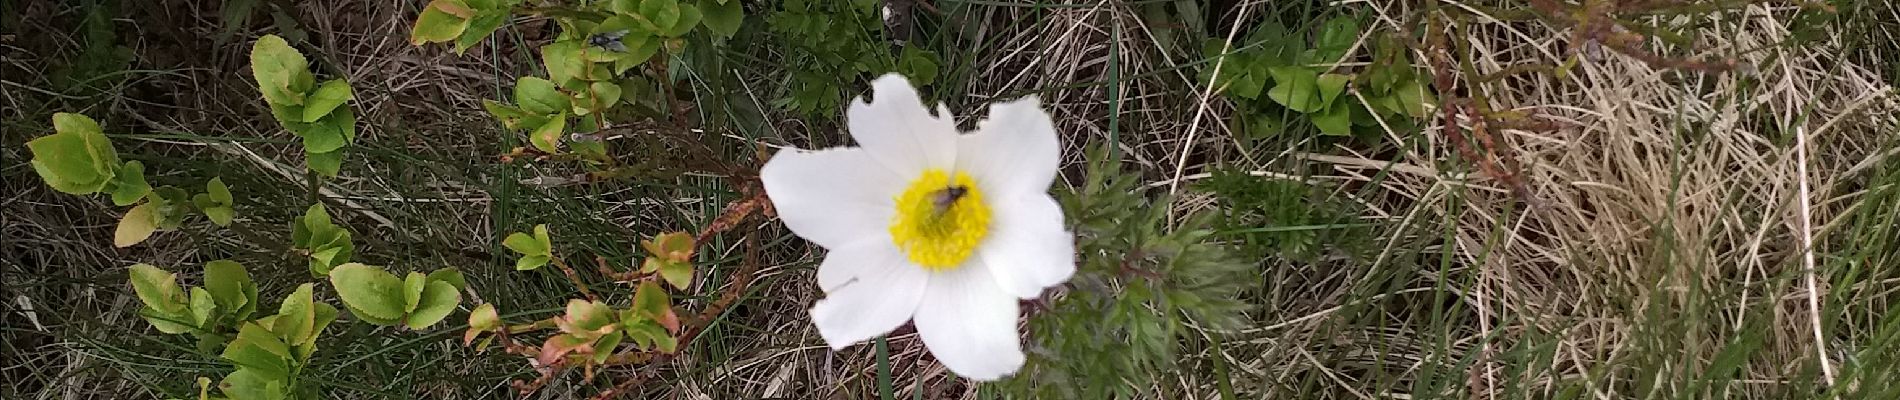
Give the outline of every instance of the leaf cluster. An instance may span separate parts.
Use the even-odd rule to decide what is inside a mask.
[[[1030,360],[1018,376],[1005,384],[1005,389],[1024,398],[1136,398],[1146,383],[1173,369],[1176,349],[1192,337],[1187,326],[1189,320],[1207,330],[1237,325],[1242,304],[1236,297],[1249,276],[1249,264],[1231,256],[1227,248],[1210,239],[1215,214],[1195,214],[1174,226],[1168,216],[1169,195],[1149,196],[1139,175],[1116,170],[1102,146],[1090,152],[1090,166],[1085,184],[1060,196],[1068,223],[1077,233],[1078,268],[1066,291],[1049,302],[1045,313],[1029,320]]]
[[[379,267],[355,263],[336,266],[328,276],[346,307],[359,319],[380,326],[404,325],[412,329],[424,329],[442,320],[459,304],[466,281],[460,272],[453,268],[440,269],[427,274],[411,272],[401,279]]]
[[[1263,21],[1245,40],[1246,46],[1230,49],[1224,40],[1210,39],[1203,43],[1203,52],[1214,60],[1202,73],[1202,80],[1241,105],[1244,128],[1253,137],[1273,136],[1286,128],[1282,115],[1302,115],[1324,135],[1350,136],[1357,130],[1375,131],[1382,119],[1389,124],[1427,116],[1427,106],[1435,101],[1427,87],[1418,79],[1401,43],[1388,35],[1372,35],[1374,62],[1356,74],[1336,64],[1352,60],[1352,50],[1363,30],[1355,18],[1339,15],[1324,22],[1311,42],[1274,21]],[[1348,89],[1355,91],[1366,103],[1361,103]]]
[[[292,241],[293,246],[308,255],[309,269],[313,276],[329,276],[333,267],[349,262],[354,254],[355,248],[351,240],[352,234],[347,228],[334,224],[325,207],[321,204],[316,204],[307,209],[304,215],[291,221]]]
[[[135,205],[125,213],[115,231],[114,246],[127,247],[144,241],[157,231],[178,228],[194,206],[205,213],[212,222],[221,226],[228,225],[235,214],[233,196],[221,179],[213,178],[207,185],[206,192],[193,196],[182,189],[168,186],[154,189],[145,178],[145,166],[138,161],[121,161],[116,151],[94,119],[79,114],[58,113],[53,116],[55,133],[37,138],[28,142],[29,151],[34,155],[30,164],[42,180],[57,191],[79,195],[108,193],[116,206]]]
[[[941,59],[935,52],[915,46],[904,46],[896,52],[878,33],[883,31],[883,12],[879,2],[856,0],[850,1],[790,0],[782,2],[765,20],[775,40],[789,49],[784,65],[789,72],[788,94],[773,101],[778,106],[809,116],[834,116],[847,95],[845,90],[860,78],[892,72],[903,74],[916,86],[925,86],[934,82],[941,70]]]
[[[559,332],[545,340],[536,361],[541,365],[552,365],[565,361],[565,365],[585,365],[606,363],[619,344],[629,344],[642,351],[653,350],[668,353],[677,352],[678,338],[674,336],[680,329],[680,319],[673,309],[670,298],[662,287],[652,281],[644,281],[637,287],[632,304],[624,309],[615,309],[602,302],[577,299],[570,300],[563,315],[554,319]],[[473,326],[475,321],[471,319],[471,331],[476,330]]]
[[[704,25],[717,37],[731,37],[745,17],[739,0],[701,0],[689,5],[676,0],[613,0],[577,5],[548,13],[563,28],[555,40],[539,49],[548,78],[525,76],[517,80],[511,104],[484,100],[484,108],[509,129],[529,131],[530,144],[539,151],[551,154],[561,153],[562,138],[568,131],[592,132],[607,124],[603,114],[623,104],[656,115],[664,115],[651,79],[626,73],[664,51],[679,52],[689,42],[683,38],[697,27]],[[511,12],[512,0],[436,0],[419,16],[411,40],[416,44],[455,40],[458,53],[492,33]],[[570,149],[595,163],[609,162],[603,143],[596,141],[576,141],[569,143]]]
[[[317,84],[305,57],[280,37],[266,34],[255,42],[251,54],[253,76],[273,115],[283,127],[301,138],[309,169],[325,176],[335,177],[341,166],[342,154],[339,150],[354,141],[356,116],[347,102],[353,99],[353,90],[345,79],[334,79]]]
[[[276,314],[251,319],[259,305],[258,288],[240,264],[224,259],[205,264],[204,287],[185,288],[178,285],[175,274],[147,264],[131,266],[129,279],[144,307],[139,314],[159,331],[170,334],[189,334],[199,338],[198,351],[215,354],[236,366],[236,370],[225,376],[217,386],[222,397],[211,395],[208,379],[200,378],[200,399],[273,400],[291,398],[314,398],[314,389],[299,390],[297,378],[316,350],[316,338],[338,315],[337,308],[313,300],[313,284],[303,284],[285,298]]]

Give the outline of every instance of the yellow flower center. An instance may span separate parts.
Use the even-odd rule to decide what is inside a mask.
[[[909,260],[929,270],[940,271],[954,269],[970,256],[987,233],[990,222],[991,212],[970,176],[959,171],[954,177],[942,170],[932,169],[924,172],[900,195],[895,198],[896,211],[889,229],[894,244],[906,254]]]

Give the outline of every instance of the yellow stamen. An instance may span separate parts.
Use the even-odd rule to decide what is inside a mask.
[[[909,260],[929,270],[942,271],[954,269],[970,256],[987,233],[991,213],[970,175],[959,172],[953,178],[943,170],[932,169],[925,172],[912,183],[907,190],[895,198],[896,212],[889,230],[896,246],[906,254]]]

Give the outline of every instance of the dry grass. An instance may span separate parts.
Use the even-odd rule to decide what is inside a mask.
[[[1184,344],[1182,370],[1139,384],[1176,397],[1210,398],[1223,381],[1249,397],[1328,398],[1547,397],[1580,381],[1593,399],[1705,395],[1691,389],[1641,382],[1651,375],[1690,376],[1710,368],[1729,343],[1760,333],[1764,339],[1736,385],[1752,397],[1790,396],[1789,382],[1814,378],[1817,353],[1838,366],[1852,341],[1835,331],[1816,344],[1810,301],[1865,304],[1855,312],[1885,312],[1876,298],[1839,297],[1827,270],[1807,286],[1801,243],[1812,238],[1822,254],[1857,244],[1826,240],[1868,191],[1869,174],[1894,153],[1897,103],[1880,58],[1835,39],[1792,42],[1797,8],[1771,3],[1719,14],[1685,47],[1651,46],[1658,53],[1736,59],[1752,71],[1714,74],[1656,68],[1615,52],[1596,52],[1564,73],[1524,73],[1485,83],[1453,71],[1459,93],[1482,93],[1486,108],[1534,115],[1555,129],[1492,129],[1494,161],[1515,160],[1523,192],[1474,167],[1435,118],[1418,133],[1390,132],[1376,144],[1300,139],[1259,147],[1229,128],[1234,109],[1196,80],[1199,44],[1181,23],[1144,18],[1140,6],[1058,0],[1056,8],[965,4],[948,15],[951,48],[977,49],[961,76],[932,89],[969,125],[990,102],[1034,92],[1052,109],[1074,166],[1085,143],[1115,140],[1124,162],[1160,187],[1183,190],[1182,212],[1215,206],[1190,184],[1218,169],[1248,170],[1265,179],[1296,180],[1361,207],[1360,222],[1381,223],[1381,236],[1361,243],[1321,243],[1342,254],[1315,262],[1261,259],[1263,283],[1249,295],[1251,326],[1234,332],[1199,331],[1227,345]],[[268,118],[243,72],[249,42],[193,39],[218,28],[214,4],[174,1],[122,5],[129,18],[114,24],[144,71],[90,96],[50,95],[49,66],[79,50],[74,6],[30,2],[18,27],[48,36],[6,44],[4,207],[0,214],[6,300],[4,398],[132,398],[173,364],[198,374],[212,369],[200,360],[163,360],[172,348],[109,337],[145,330],[117,271],[135,261],[185,268],[209,259],[235,257],[256,269],[280,259],[281,227],[226,238],[207,231],[182,233],[130,251],[105,248],[115,211],[100,202],[50,192],[28,173],[22,145],[52,110],[85,111],[130,138],[119,149],[152,154],[177,183],[216,173],[251,194],[243,217],[269,228],[301,211],[310,198],[295,148]],[[683,177],[667,186],[527,187],[518,182],[572,171],[501,167],[493,160],[516,142],[476,110],[536,66],[531,52],[553,29],[530,19],[463,57],[403,40],[419,4],[314,0],[287,10],[320,51],[320,74],[348,77],[357,86],[364,144],[344,176],[317,189],[365,240],[362,258],[413,268],[461,265],[482,299],[524,311],[552,307],[572,291],[555,275],[516,273],[492,242],[508,232],[543,220],[572,235],[575,249],[625,260],[637,236],[704,224],[724,203],[717,177]],[[803,314],[817,294],[809,281],[818,253],[795,241],[775,246],[753,290],[701,348],[677,362],[645,398],[871,398],[877,359],[870,345],[830,353]],[[1492,18],[1491,8],[1450,1],[1433,14],[1419,1],[1349,1],[1378,27],[1418,33],[1422,18],[1452,15],[1469,68],[1480,74],[1570,61],[1570,30],[1550,22]],[[443,338],[376,358],[361,373],[325,365],[329,380],[374,382],[382,391],[333,390],[346,398],[416,393],[453,397],[503,397],[508,380],[533,377],[522,360],[458,350]],[[979,398],[977,387],[951,379],[906,327],[889,340],[899,397]],[[840,142],[831,124],[773,112],[767,143]],[[1285,11],[1272,2],[1249,1],[1203,11],[1222,16],[1205,29],[1223,37],[1235,17]],[[573,398],[599,390],[573,376],[540,392],[542,398]],[[267,298],[302,280],[300,267],[265,274]],[[357,330],[326,351],[352,355],[376,348]],[[768,99],[777,79],[747,79],[747,98]],[[1853,293],[1880,293],[1897,285],[1891,279],[1867,281]],[[264,18],[239,31],[240,38],[277,30]],[[739,246],[721,243],[709,253],[733,257]],[[1216,358],[1232,367],[1232,376],[1214,376]],[[1690,19],[1653,17],[1649,24],[1683,24]],[[1792,144],[1806,142],[1805,171]],[[405,380],[376,374],[418,369]],[[606,290],[609,299],[626,300],[625,288]],[[1480,125],[1460,117],[1459,132]]]

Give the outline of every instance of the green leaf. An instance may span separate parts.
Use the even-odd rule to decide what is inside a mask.
[[[430,281],[421,297],[420,305],[409,315],[407,323],[411,329],[424,329],[442,320],[455,309],[460,299],[460,292],[451,284],[441,281]]]
[[[329,277],[339,296],[350,309],[375,318],[386,320],[400,319],[406,312],[403,291],[404,284],[402,280],[379,268],[356,263],[348,263],[333,268],[330,272]]]
[[[1351,114],[1352,104],[1343,102],[1335,103],[1318,113],[1311,114],[1310,118],[1312,122],[1324,135],[1347,136],[1351,134]]]
[[[370,313],[359,309],[346,302],[345,307],[358,319],[379,326],[395,326],[402,323],[402,318],[384,318],[378,317]]]
[[[577,329],[585,331],[593,331],[601,328],[612,322],[612,309],[603,303],[595,301],[588,301],[577,299],[571,299],[567,305],[565,317],[568,324]],[[578,333],[572,331],[568,333]]]
[[[639,8],[643,0],[610,0],[608,8],[616,14],[629,15],[641,14]]]
[[[919,87],[933,83],[939,73],[940,67],[933,53],[913,47],[906,47],[896,64],[896,69],[910,79]]]
[[[541,347],[541,352],[536,359],[537,365],[550,365],[558,361],[567,354],[592,343],[590,339],[564,334],[550,337]]]
[[[356,132],[355,128],[356,118],[352,109],[348,107],[343,107],[332,113],[329,117],[318,122],[322,123],[326,121],[340,131],[341,131],[345,140],[353,142]]]
[[[119,170],[112,180],[112,199],[115,205],[124,206],[135,204],[151,191],[151,187],[144,178],[144,166],[138,161],[128,161]]]
[[[496,11],[481,11],[473,18],[469,20],[467,26],[460,34],[455,45],[456,54],[463,54],[467,50],[495,32],[507,21],[511,15],[506,9]]]
[[[285,384],[282,379],[274,379],[257,370],[249,368],[240,368],[227,375],[220,381],[219,390],[231,400],[282,400],[286,398]]]
[[[304,106],[304,110],[300,120],[304,122],[315,122],[319,119],[328,115],[338,107],[342,106],[353,99],[353,90],[347,81],[340,79],[333,79],[325,82],[309,95]]]
[[[525,256],[519,259],[516,265],[516,270],[533,270],[550,263],[550,257],[545,255],[534,255],[532,256]]]
[[[548,255],[550,249],[542,242],[526,233],[516,232],[505,238],[503,243],[505,247],[525,256],[540,255]]]
[[[518,79],[514,91],[514,100],[523,110],[534,115],[549,115],[569,109],[571,99],[566,95],[560,92],[554,82],[541,78],[529,76],[525,76]]]
[[[216,303],[216,301],[210,292],[200,287],[194,287],[189,290],[190,294],[190,313],[191,319],[195,326],[199,328],[203,328],[207,327],[207,322],[212,321],[219,308]]]
[[[621,89],[619,86],[609,82],[595,82],[590,85],[592,96],[595,99],[594,110],[604,110],[611,107],[619,101],[621,94]]]
[[[678,16],[674,23],[669,27],[660,31],[664,36],[671,37],[679,37],[683,36],[699,25],[702,17],[699,9],[692,5],[682,5],[677,5],[678,9]]]
[[[614,69],[615,74],[620,74],[648,60],[660,50],[663,40],[656,38],[643,36],[636,39],[631,36],[622,39],[629,50],[627,54],[616,61]]]
[[[306,283],[301,285],[283,301],[272,327],[272,331],[279,335],[288,343],[296,344],[305,342],[315,334],[316,324],[316,309],[313,298],[313,290],[314,284]]]
[[[181,225],[184,217],[188,215],[190,204],[190,196],[187,192],[180,188],[169,186],[156,188],[150,196],[148,204],[153,205],[151,210],[155,218],[155,224],[158,229],[174,229]]]
[[[457,12],[467,15],[470,11],[466,4],[458,0],[433,0],[418,17],[413,27],[410,42],[414,45],[421,45],[427,43],[445,42],[456,38],[468,28],[470,21],[463,16],[458,16]]]
[[[334,151],[325,153],[312,153],[306,152],[306,162],[309,169],[316,172],[320,175],[327,177],[335,177],[340,171],[343,156],[341,151]]]
[[[593,355],[591,360],[595,363],[604,363],[613,354],[615,347],[624,339],[624,334],[618,330],[604,335],[596,340],[592,347]]]
[[[543,152],[550,153],[558,153],[560,138],[564,132],[567,118],[567,114],[563,113],[535,129],[530,135],[530,140],[532,145]]]
[[[665,290],[652,280],[641,282],[636,291],[631,308],[638,316],[658,320],[664,314],[671,312],[670,299]]]
[[[1412,80],[1394,89],[1393,94],[1406,115],[1416,118],[1422,118],[1427,116],[1431,108],[1436,106],[1436,100],[1428,88],[1416,80]]]
[[[285,379],[289,376],[291,355],[289,348],[281,339],[259,324],[252,322],[246,322],[240,328],[236,339],[227,345],[222,357],[243,368],[252,369],[263,377],[273,379]]]
[[[1321,104],[1329,105],[1334,105],[1334,100],[1340,97],[1344,90],[1348,82],[1352,79],[1350,76],[1339,74],[1322,74],[1316,80],[1316,87],[1320,97]]]
[[[301,218],[297,219],[298,223],[293,225],[293,242],[299,247],[308,248],[329,243],[313,243],[313,239],[318,235],[330,235],[332,231],[337,230],[325,206],[320,203],[309,207]]]
[[[158,228],[159,217],[154,212],[153,203],[148,202],[139,205],[127,211],[122,217],[115,231],[114,238],[115,247],[128,247],[139,243],[150,237]]]
[[[656,32],[669,32],[673,30],[674,26],[680,23],[682,15],[682,9],[676,0],[641,0],[639,6],[639,14],[652,24],[651,29]]]
[[[703,24],[713,31],[717,36],[727,38],[734,36],[742,24],[744,19],[743,8],[741,2],[737,1],[709,0],[701,0],[698,7],[704,14]]]
[[[204,208],[203,211],[210,221],[219,226],[228,226],[234,218],[234,209],[227,207],[215,207],[213,208]]]
[[[694,273],[692,264],[684,262],[666,262],[660,269],[661,277],[674,287],[684,290],[688,288],[692,281]]]
[[[117,155],[94,121],[80,114],[60,113],[53,117],[56,133],[35,139],[26,144],[34,157],[31,163],[35,171],[48,185],[61,192],[82,195],[95,193],[104,189],[112,180],[114,171],[120,168]]]
[[[120,160],[115,150],[96,122],[90,118],[80,114],[66,113],[56,113],[53,118],[56,133],[64,133],[79,136],[85,144],[85,152],[89,157],[93,171],[108,177],[112,172],[120,167]]]
[[[485,303],[478,306],[470,312],[468,320],[468,328],[464,334],[464,345],[466,346],[473,342],[476,337],[482,333],[499,327],[501,323],[497,312],[492,304]],[[485,341],[483,346],[477,346],[478,351],[485,347]]]
[[[335,307],[325,303],[313,303],[313,322],[310,335],[301,342],[291,343],[297,350],[297,359],[301,361],[307,361],[316,348],[315,343],[325,328],[338,317],[338,311]]]
[[[252,72],[265,99],[271,103],[289,105],[304,105],[304,93],[308,88],[302,87],[305,80],[313,80],[309,73],[306,59],[283,39],[275,35],[267,35],[257,39],[251,52]]]
[[[178,334],[196,331],[196,327],[192,325],[193,321],[188,311],[178,314],[169,314],[144,306],[139,312],[139,316],[144,319],[160,332],[168,334]]]
[[[511,130],[518,130],[531,127],[538,127],[548,121],[545,116],[534,115],[522,109],[491,100],[483,100],[483,106],[491,115],[504,124],[505,127]]]
[[[419,272],[412,271],[405,277],[403,286],[404,306],[404,313],[412,313],[420,302],[425,288],[428,283],[427,276]]]
[[[552,81],[559,86],[567,86],[571,80],[584,79],[586,72],[586,67],[588,63],[581,53],[582,45],[580,40],[566,40],[552,43],[541,48],[544,65],[548,72]],[[524,105],[524,107],[532,111],[538,110]],[[516,98],[518,103],[524,100]],[[554,109],[563,109],[566,107],[559,107]]]
[[[1307,68],[1294,66],[1269,67],[1270,72],[1277,83],[1268,93],[1269,98],[1290,109],[1304,113],[1310,113],[1320,110],[1325,104],[1321,102],[1316,82],[1317,74]]]
[[[234,313],[240,320],[247,319],[248,315],[240,315],[241,310],[253,305],[256,300],[256,286],[242,265],[230,260],[217,260],[206,263],[204,271],[204,286],[217,302],[219,308]]]
[[[427,276],[428,281],[433,282],[441,281],[451,285],[458,291],[466,289],[466,281],[464,275],[457,268],[443,268],[430,272]]]
[[[1333,63],[1339,61],[1351,48],[1360,34],[1361,30],[1357,20],[1349,16],[1341,15],[1326,21],[1322,27],[1320,35],[1315,42],[1317,62],[1324,63]]]
[[[234,204],[234,200],[227,186],[221,179],[221,177],[215,177],[207,182],[207,193],[210,198],[219,205],[230,205]]]
[[[296,132],[302,137],[302,143],[307,153],[332,153],[348,144],[340,126],[335,125],[330,119],[322,122],[308,124],[302,131]]]

